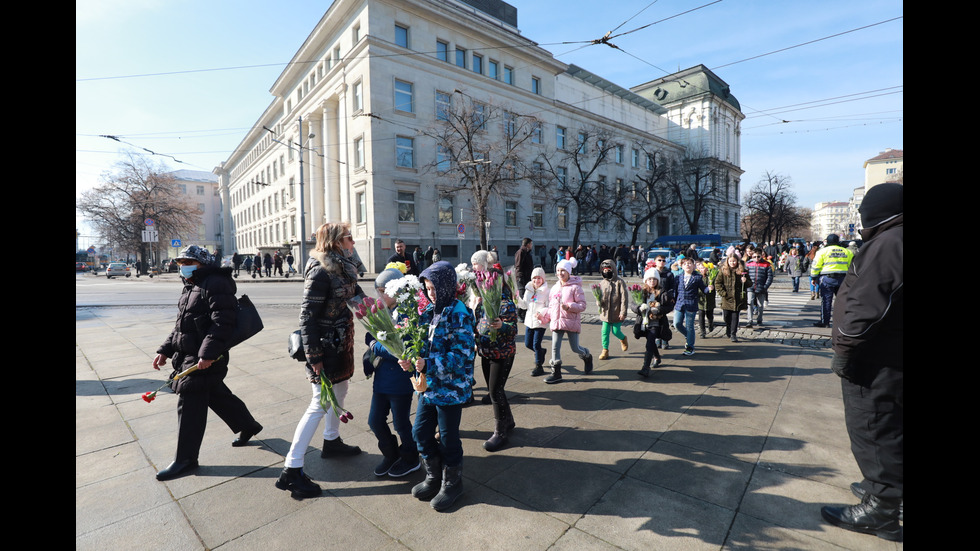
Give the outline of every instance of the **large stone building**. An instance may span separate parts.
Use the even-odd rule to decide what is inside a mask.
[[[519,32],[516,8],[498,0],[335,0],[271,88],[273,99],[231,156],[218,168],[224,211],[224,250],[228,253],[295,247],[302,236],[308,237],[325,221],[350,221],[359,256],[370,272],[382,269],[398,237],[410,247],[437,247],[446,261],[466,261],[479,244],[480,228],[488,231],[489,244],[511,258],[525,235],[540,249],[572,243],[576,210],[555,200],[546,187],[523,182],[493,196],[485,210],[487,227],[477,228],[479,217],[472,193],[458,191],[443,151],[432,137],[455,98],[469,97],[472,106],[500,111],[504,122],[484,128],[487,137],[503,139],[511,126],[508,117],[530,117],[536,123],[522,151],[529,166],[575,147],[581,136],[601,134],[616,145],[594,177],[607,189],[627,189],[647,168],[649,152],[677,158],[710,157],[713,192],[700,220],[700,233],[720,233],[725,240],[738,238],[740,125],[743,115],[725,83],[702,65],[627,90],[584,69],[563,63]],[[672,210],[646,222],[636,240],[644,246],[661,234],[690,233],[682,213]],[[629,225],[602,222],[585,227],[580,242],[613,244],[631,241]]]
[[[866,161],[863,166],[865,171],[865,193],[873,186],[883,183],[900,181],[903,175],[903,150],[897,150],[889,148],[876,156]]]
[[[218,252],[222,248],[223,236],[223,207],[220,195],[218,176],[209,172],[193,170],[177,170],[170,173],[174,178],[180,190],[185,196],[188,204],[198,209],[202,214],[201,221],[194,234],[182,236],[180,247],[173,247],[170,240],[173,236],[160,236],[168,240],[159,242],[161,259],[175,257],[181,247],[193,244],[204,247],[213,252]]]

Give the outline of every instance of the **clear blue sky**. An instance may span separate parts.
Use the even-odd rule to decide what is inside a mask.
[[[887,148],[903,149],[903,3],[897,0],[822,0],[816,3],[791,0],[623,0],[608,3],[573,0],[513,0],[522,35],[540,44],[565,63],[574,63],[626,88],[702,63],[727,82],[746,115],[742,129],[742,190],[746,190],[768,171],[792,177],[799,204],[811,208],[817,201],[848,200],[854,188],[863,185],[863,162]],[[96,184],[100,174],[111,168],[127,145],[98,136],[113,135],[134,146],[165,154],[155,157],[172,168],[210,171],[226,158],[271,101],[270,87],[329,6],[329,1],[187,0],[76,0],[76,195]],[[610,32],[615,49],[605,45],[583,45]]]

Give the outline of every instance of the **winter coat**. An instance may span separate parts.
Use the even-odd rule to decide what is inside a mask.
[[[174,329],[156,352],[172,359],[174,375],[196,365],[200,359],[215,360],[209,368],[193,372],[175,383],[171,381],[171,388],[177,392],[201,392],[224,378],[228,369],[229,348],[226,344],[235,330],[237,319],[236,283],[232,277],[232,268],[222,268],[212,265],[200,265],[191,279],[184,279],[184,287],[178,302],[178,315]]]
[[[803,257],[799,255],[795,256],[791,254],[786,257],[785,270],[790,277],[802,277],[804,272],[803,267]]]
[[[509,291],[505,288],[502,292],[499,317],[502,322],[502,327],[496,330],[496,338],[491,337],[490,321],[484,314],[482,301],[475,307],[474,314],[476,321],[476,337],[477,351],[480,356],[489,359],[496,360],[510,358],[514,356],[516,352],[515,338],[517,331],[518,318],[515,304]]]
[[[698,307],[699,294],[707,290],[707,284],[699,272],[693,272],[689,277],[683,273],[674,280],[675,310],[682,311],[697,311]],[[685,279],[687,279],[687,283],[685,286]]]
[[[713,312],[716,306],[716,300],[717,292],[714,288],[710,291],[704,290],[699,294],[698,301],[698,309],[708,312]],[[707,269],[707,273],[702,275],[706,282],[712,284],[717,276],[719,270],[716,267],[712,266]]]
[[[746,270],[753,283],[748,289],[753,292],[762,292],[767,291],[773,280],[774,271],[770,262],[761,259],[759,262],[751,261],[746,264]]]
[[[535,290],[533,282],[529,282],[524,289],[524,294],[519,303],[520,308],[527,310],[524,322],[527,329],[535,329],[547,326],[536,318],[538,313],[546,313],[548,310],[550,288],[545,284],[543,284]]]
[[[613,323],[620,323],[626,319],[629,308],[630,297],[627,286],[624,280],[618,276],[615,264],[612,260],[605,260],[600,266],[600,271],[608,267],[612,269],[612,276],[609,280],[603,277],[600,283],[601,300],[600,301],[601,307],[599,318],[602,322]]]
[[[673,308],[670,294],[658,288],[656,293],[652,293],[644,287],[641,302],[630,306],[631,311],[635,313],[637,317],[636,323],[641,325],[646,321],[646,330],[640,335],[647,338],[663,338],[663,329],[669,322],[668,314]],[[648,305],[647,309],[641,309],[642,304]]]
[[[323,362],[323,368],[331,382],[336,383],[352,378],[354,371],[353,344],[353,315],[347,305],[347,301],[355,297],[365,297],[357,281],[357,271],[352,260],[340,253],[332,251],[326,252],[312,251],[304,272],[305,283],[299,318],[303,344],[308,362],[306,366],[307,374],[311,382],[319,382],[319,378],[312,368],[312,364]]]
[[[715,279],[714,288],[721,299],[721,306],[722,310],[733,311],[741,311],[747,309],[747,296],[746,291],[752,284],[751,279],[747,274],[734,272],[729,272],[724,269],[720,269],[718,274]],[[740,277],[744,274],[747,280],[743,283]]]
[[[402,369],[398,362],[399,358],[394,356],[381,344],[376,341],[370,333],[365,332],[365,342],[380,360],[373,374],[373,391],[377,394],[408,395],[414,392],[411,381],[412,373]]]
[[[586,310],[587,305],[579,276],[570,275],[566,282],[558,281],[552,288],[549,294],[549,301],[546,319],[551,331],[564,331],[581,332],[581,313]],[[568,312],[561,306],[565,304],[569,306]]]

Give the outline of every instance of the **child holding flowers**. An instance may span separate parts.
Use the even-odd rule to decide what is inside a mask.
[[[516,350],[514,341],[517,331],[517,313],[510,285],[503,281],[504,273],[498,268],[494,267],[485,272],[478,272],[477,284],[483,298],[477,306],[474,313],[477,321],[477,351],[481,359],[481,366],[488,383],[495,421],[494,433],[483,445],[487,451],[496,451],[505,445],[510,431],[514,428],[515,424],[504,388],[513,364]],[[488,289],[499,289],[499,295],[494,293],[484,293]]]
[[[602,351],[598,359],[604,360],[609,358],[609,338],[610,332],[621,341],[621,347],[624,352],[628,350],[628,341],[621,329],[622,322],[626,319],[629,306],[629,295],[625,281],[618,276],[616,263],[611,259],[605,259],[600,266],[600,273],[603,278],[599,285],[600,294],[599,303],[600,313],[599,317],[602,323],[601,335]]]
[[[641,327],[641,335],[646,338],[646,347],[642,366],[638,374],[649,378],[651,363],[655,358],[654,368],[659,367],[662,363],[658,348],[657,341],[663,337],[663,333],[667,324],[667,314],[672,308],[670,296],[662,287],[659,271],[655,268],[645,270],[644,277],[644,284],[639,299],[631,308],[638,317],[636,323]]]
[[[420,357],[413,364],[406,360],[400,360],[399,365],[407,371],[414,367],[420,375],[414,386],[419,395],[414,426],[412,431],[427,477],[412,489],[412,495],[421,500],[429,500],[434,509],[441,511],[451,506],[463,491],[461,475],[463,452],[459,429],[463,405],[472,397],[474,348],[474,318],[463,303],[456,298],[457,288],[456,273],[452,265],[440,260],[425,269],[420,276],[430,302],[420,316],[419,325],[427,328],[428,336],[423,345]],[[437,427],[440,435],[438,441],[435,436]]]
[[[373,372],[373,391],[368,423],[378,440],[378,446],[383,458],[373,472],[377,476],[401,477],[420,469],[419,454],[412,436],[412,425],[410,414],[414,390],[411,382],[412,374],[401,369],[396,356],[370,333],[366,333],[365,340],[379,361]],[[414,303],[414,290],[403,273],[397,268],[389,268],[382,271],[375,280],[375,287],[387,307],[392,309],[397,303],[395,298],[398,294],[409,295],[403,301]],[[409,316],[397,312],[391,313],[397,325],[405,323]],[[388,425],[388,413],[391,412],[392,424],[399,437],[393,435]],[[398,286],[399,281],[405,281],[408,285]],[[399,446],[398,437],[402,440]]]

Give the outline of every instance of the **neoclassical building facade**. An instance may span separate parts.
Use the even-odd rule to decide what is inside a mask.
[[[404,239],[409,249],[437,247],[446,261],[465,262],[480,243],[473,197],[455,189],[440,170],[442,153],[431,136],[452,96],[465,95],[476,104],[533,117],[538,122],[523,151],[529,161],[570,148],[584,129],[598,129],[618,145],[602,167],[601,181],[628,186],[647,168],[646,152],[654,150],[680,159],[695,153],[711,157],[717,191],[701,219],[701,233],[718,233],[734,240],[739,234],[740,123],[743,116],[727,85],[702,65],[627,90],[582,68],[565,64],[519,32],[516,8],[498,0],[335,0],[271,88],[272,101],[227,160],[216,168],[223,202],[224,251],[248,252],[293,247],[305,236],[307,250],[313,246],[309,238],[323,221],[350,221],[359,257],[370,272],[382,269],[396,239]],[[532,237],[537,248],[571,244],[574,221],[579,214],[530,183],[516,186],[493,198],[487,209],[489,243],[511,258],[523,237]],[[682,216],[674,211],[649,222],[637,239],[644,246],[661,234],[688,233]],[[618,224],[594,224],[581,235],[580,242],[602,244],[630,243],[630,232]],[[499,125],[485,129],[491,135],[508,131]]]

